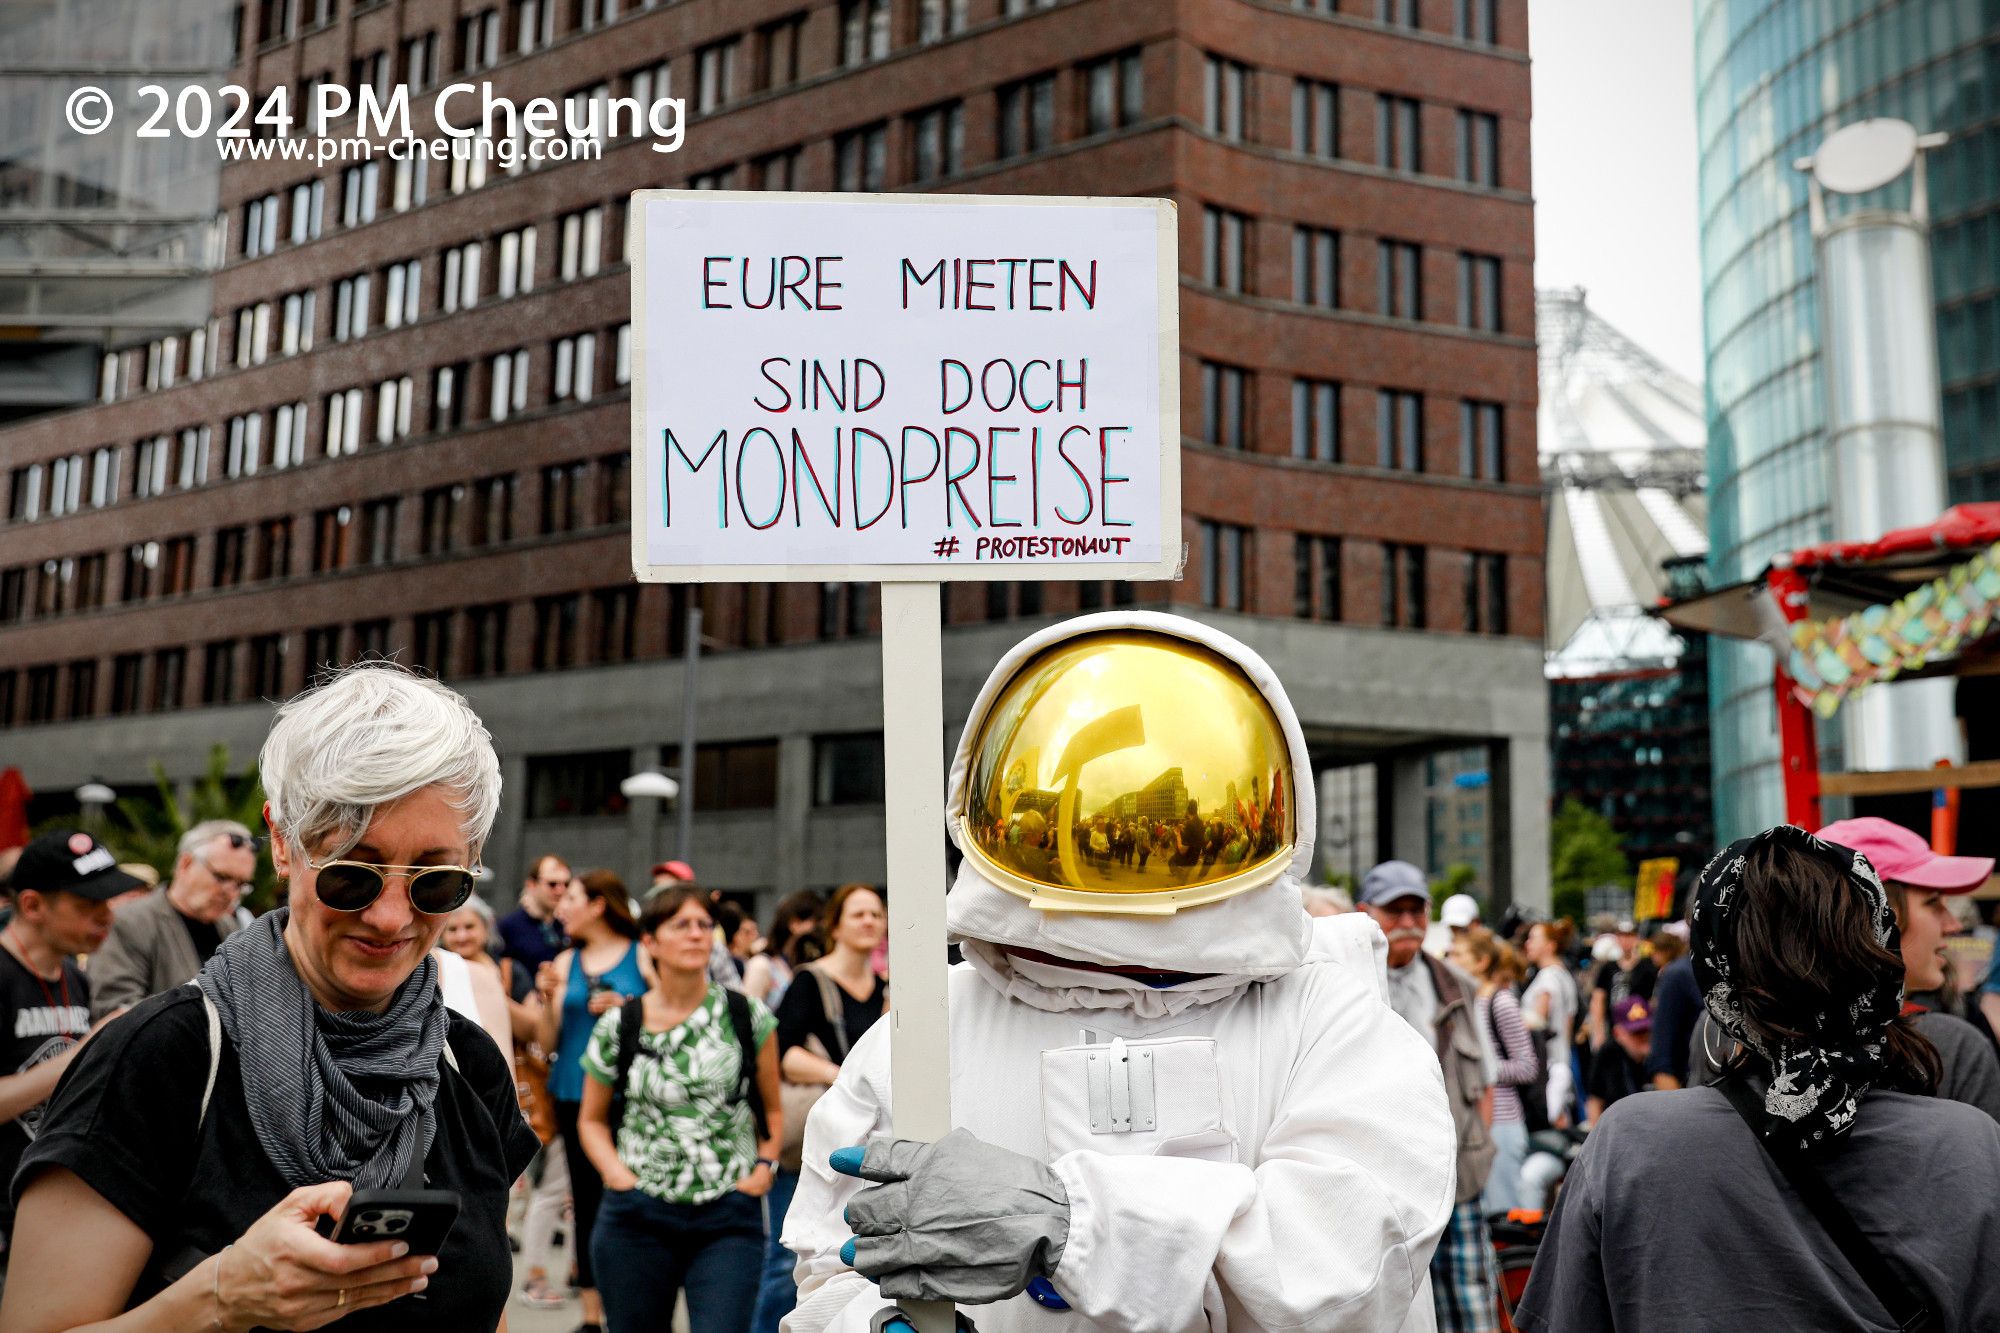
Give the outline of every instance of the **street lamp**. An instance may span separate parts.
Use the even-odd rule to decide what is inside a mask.
[[[72,794],[80,808],[82,822],[88,826],[95,826],[101,818],[104,810],[116,800],[116,793],[112,788],[93,777],[76,788]]]
[[[647,769],[629,776],[620,782],[620,793],[628,799],[652,798],[668,801],[673,800],[680,792],[680,784],[673,778],[655,769]]]

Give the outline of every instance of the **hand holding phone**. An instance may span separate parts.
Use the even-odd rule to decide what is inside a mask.
[[[408,1244],[412,1255],[437,1255],[450,1231],[460,1208],[460,1197],[454,1191],[422,1189],[412,1190],[368,1189],[355,1191],[337,1222],[323,1216],[319,1228],[337,1244],[361,1244],[395,1240]]]

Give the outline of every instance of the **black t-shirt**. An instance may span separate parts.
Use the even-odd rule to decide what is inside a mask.
[[[220,944],[221,937],[217,926],[211,922],[202,922],[175,910],[185,928],[203,966],[210,960]]]
[[[234,1047],[224,1039],[207,1119],[200,1119],[200,1104],[210,1060],[205,1014],[198,990],[180,986],[144,1002],[106,1027],[69,1068],[50,1103],[49,1125],[24,1156],[11,1193],[16,1199],[41,1168],[59,1166],[72,1171],[153,1238],[153,1251],[126,1308],[141,1304],[204,1258],[234,1241],[291,1190],[255,1139]],[[436,1131],[425,1165],[426,1187],[457,1191],[461,1207],[427,1291],[349,1316],[338,1324],[343,1333],[493,1330],[505,1310],[511,1284],[511,1258],[505,1225],[509,1189],[539,1146],[519,1111],[513,1079],[494,1043],[477,1024],[451,1013],[446,1037],[459,1069],[442,1060]]]
[[[802,969],[788,986],[777,1010],[779,1053],[804,1044],[808,1037],[818,1037],[828,1056],[836,1063],[842,1063],[843,1047],[836,1041],[830,1018],[824,1011],[819,985],[811,973]],[[867,1000],[858,1000],[837,984],[832,987],[841,1000],[841,1021],[846,1039],[845,1048],[850,1050],[882,1015],[886,987],[878,978],[871,994]]]
[[[1607,1019],[1615,1022],[1615,1007],[1634,994],[1651,1001],[1659,970],[1650,957],[1642,957],[1629,969],[1621,969],[1616,959],[1601,964],[1595,977],[1593,989],[1607,992]]]
[[[88,980],[72,961],[64,959],[59,982],[47,982],[25,967],[10,951],[0,947],[0,1077],[23,1073],[65,1053],[88,1033],[90,1023]],[[22,1155],[48,1123],[53,1098],[0,1125],[0,1171],[10,1178]],[[11,1199],[0,1199],[0,1233],[12,1227],[13,1211]]]

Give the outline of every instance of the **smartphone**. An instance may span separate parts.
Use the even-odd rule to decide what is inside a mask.
[[[453,1226],[460,1208],[460,1196],[454,1191],[421,1189],[417,1190],[364,1189],[355,1192],[337,1223],[323,1217],[319,1229],[337,1244],[356,1244],[401,1240],[410,1246],[410,1254],[436,1256]]]

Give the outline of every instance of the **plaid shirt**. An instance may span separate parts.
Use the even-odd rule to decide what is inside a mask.
[[[1498,1323],[1494,1251],[1478,1198],[1455,1206],[1431,1260],[1431,1273],[1439,1333],[1497,1333]]]

